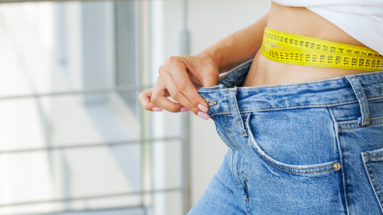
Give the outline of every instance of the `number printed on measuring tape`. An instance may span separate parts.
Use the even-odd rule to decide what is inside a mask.
[[[376,71],[383,70],[383,56],[369,48],[340,43],[319,39],[282,32],[267,28],[265,29],[261,51],[262,55],[269,59],[277,62],[311,66],[326,67],[346,69],[368,71]]]

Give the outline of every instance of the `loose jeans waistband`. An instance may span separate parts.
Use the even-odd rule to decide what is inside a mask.
[[[219,80],[216,86],[212,87],[204,87],[198,90],[201,96],[209,103],[210,107],[208,113],[211,116],[221,114],[233,113],[233,111],[241,113],[258,111],[262,111],[314,107],[326,107],[358,102],[360,103],[362,117],[360,123],[363,125],[368,124],[369,120],[368,105],[367,100],[371,100],[383,98],[383,90],[382,86],[383,80],[383,71],[363,73],[364,74],[355,74],[322,80],[305,82],[299,83],[249,87],[237,87],[242,85],[253,60],[249,60],[223,75]]]

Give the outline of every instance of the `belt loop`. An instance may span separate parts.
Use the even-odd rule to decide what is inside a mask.
[[[355,75],[347,75],[349,76],[345,76],[351,85],[356,96],[360,105],[361,113],[361,119],[360,124],[363,125],[369,124],[370,119],[369,116],[369,111],[368,102],[363,89],[358,79]]]
[[[242,135],[242,136],[246,137],[247,135],[241,115],[238,107],[237,98],[236,96],[238,92],[238,88],[234,87],[229,89],[229,98],[230,104],[234,118],[237,124],[239,130]]]

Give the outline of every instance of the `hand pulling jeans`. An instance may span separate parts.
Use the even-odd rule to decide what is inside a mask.
[[[217,132],[228,147],[228,150],[221,166],[201,198],[188,215],[229,214],[327,214],[352,214],[382,214],[383,208],[383,71],[349,75],[322,80],[299,83],[250,87],[241,87],[253,60],[240,65],[224,75],[214,87],[200,88],[199,93],[210,105],[208,114],[215,123]]]

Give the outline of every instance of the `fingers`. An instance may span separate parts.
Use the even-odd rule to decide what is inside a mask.
[[[153,86],[152,88],[143,92],[139,94],[138,98],[141,104],[144,108],[145,110],[152,111],[162,111],[162,108],[160,108],[154,105],[151,101],[152,92],[154,88]]]
[[[179,61],[173,60],[171,63],[171,69],[169,70],[162,69],[160,72],[161,76],[164,77],[164,81],[167,86],[172,82],[173,90],[170,94],[181,95],[177,98],[174,98],[175,100],[191,110],[197,115],[199,111],[198,105],[205,107],[202,111],[207,110],[208,107],[205,101],[198,93],[192,82],[190,80],[185,63]],[[190,102],[186,102],[185,97],[188,101]],[[178,99],[183,99],[182,100],[176,100]]]
[[[196,106],[180,91],[179,91],[178,87],[175,82],[173,78],[169,72],[167,70],[161,69],[161,74],[160,78],[162,82],[166,85],[167,90],[169,93],[172,99],[173,99],[179,103],[183,106],[190,110],[196,114],[197,114],[199,110],[197,106]]]
[[[157,80],[155,87],[139,95],[140,102],[146,110],[160,110],[164,109],[173,112],[177,112],[190,110],[195,114],[207,120],[208,105],[204,99],[198,93],[197,88],[204,87],[211,87],[216,85],[219,74],[218,67],[211,58],[204,56],[199,57],[185,56],[181,56],[179,57],[170,57],[159,69],[160,76]],[[169,96],[177,102],[170,101],[167,97]]]
[[[178,112],[185,111],[185,109],[181,109],[184,107],[181,104],[173,102],[166,97],[167,95],[167,88],[160,78],[157,81],[156,86],[155,84],[151,97],[151,103],[158,107],[166,110],[172,112]]]
[[[138,98],[141,104],[145,110],[150,111],[154,111],[159,112],[163,111],[163,108],[159,107],[152,103],[151,99],[152,97],[153,91],[155,87],[152,87],[152,88],[143,92],[139,94]],[[176,112],[183,112],[190,111],[186,108],[184,107],[180,107],[182,108],[178,111],[171,110],[169,111]],[[159,96],[165,97],[169,97],[170,96],[168,92],[165,92],[165,94],[161,93]],[[155,99],[155,100],[157,104],[158,99]],[[158,105],[162,105],[160,101]],[[177,107],[174,109],[176,110],[179,108]],[[169,100],[166,98],[165,98],[165,99]],[[167,107],[166,105],[165,107]]]

